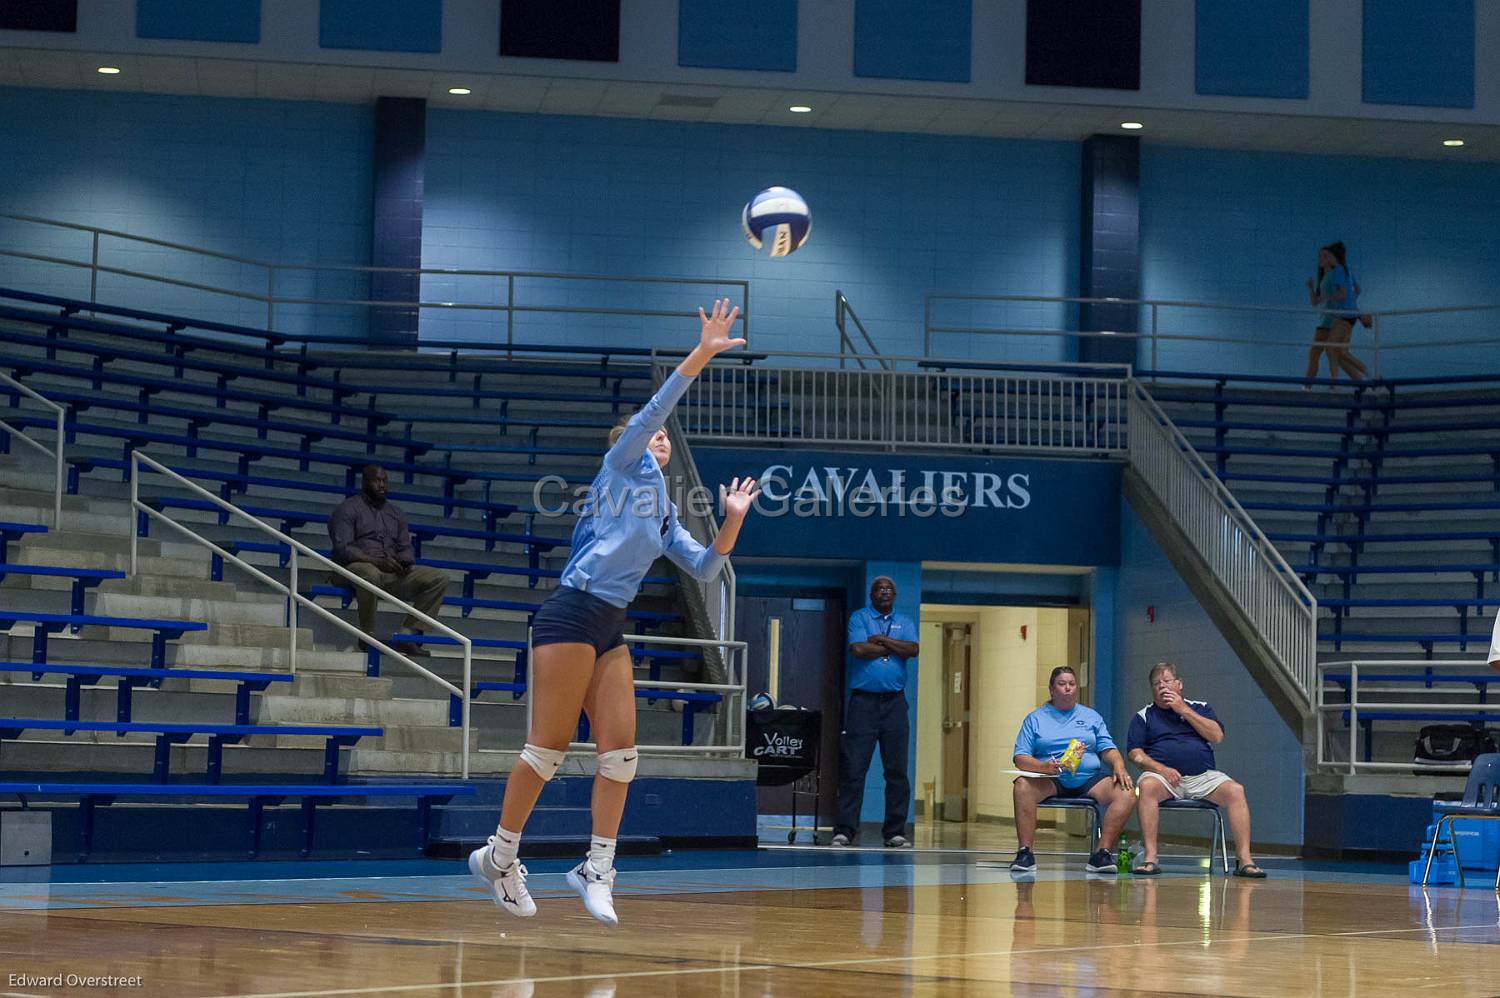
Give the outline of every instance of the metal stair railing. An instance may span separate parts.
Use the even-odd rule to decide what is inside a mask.
[[[62,500],[65,489],[65,479],[66,409],[0,371],[0,382],[10,386],[23,396],[48,408],[55,416],[56,443],[51,449],[0,419],[0,429],[10,434],[12,439],[18,439],[35,450],[52,459],[54,463],[54,497],[51,527],[58,530],[61,526]]]
[[[470,752],[472,668],[472,642],[468,637],[358,576],[294,538],[247,513],[138,450],[132,450],[130,474],[132,512],[166,524],[286,597],[289,670],[295,675],[297,667],[299,609],[306,609],[377,649],[462,700],[462,779],[470,775]],[[306,559],[340,577],[348,586],[365,590],[423,622],[429,628],[454,639],[463,651],[463,689],[458,687],[304,595],[299,589],[299,559]],[[140,477],[143,466],[217,506],[223,512],[240,518],[261,533],[288,547],[290,553],[288,582],[282,582],[179,521],[140,501]],[[136,515],[130,517],[130,572],[135,576],[139,565]]]
[[[1304,711],[1310,710],[1316,699],[1317,600],[1228,489],[1140,383],[1132,379],[1129,397],[1129,463],[1159,501],[1271,651],[1283,673],[1300,693]]]

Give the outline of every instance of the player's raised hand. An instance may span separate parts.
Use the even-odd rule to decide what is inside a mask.
[[[731,307],[728,299],[715,300],[712,315],[705,314],[701,306],[699,310],[702,327],[699,347],[711,355],[716,355],[732,348],[745,346],[746,339],[731,337],[730,333],[739,314],[738,306]]]
[[[754,479],[748,477],[744,479],[735,478],[728,487],[721,485],[721,502],[725,510],[726,518],[741,520],[746,516],[760,492]]]

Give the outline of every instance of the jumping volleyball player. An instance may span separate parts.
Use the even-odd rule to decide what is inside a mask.
[[[525,886],[527,869],[516,860],[521,833],[545,783],[558,773],[582,709],[588,715],[597,743],[597,772],[592,791],[592,838],[587,858],[565,876],[592,916],[609,926],[618,925],[612,897],[616,838],[628,790],[637,768],[635,701],[632,662],[622,631],[626,612],[651,564],[663,554],[700,581],[711,581],[723,567],[757,493],[753,479],[737,480],[720,489],[725,518],[712,549],[698,544],[678,521],[676,508],[668,499],[663,470],[671,457],[672,444],[662,425],[693,379],[714,356],[747,341],[728,336],[739,313],[725,300],[715,302],[711,317],[700,311],[701,341],[641,410],[610,434],[610,445],[572,537],[572,553],[555,591],[536,612],[532,629],[532,724],[518,764],[508,777],[497,834],[468,857],[471,873],[491,886],[496,905],[517,916],[530,917],[537,909]]]

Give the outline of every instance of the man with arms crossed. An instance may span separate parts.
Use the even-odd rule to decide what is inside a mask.
[[[1169,799],[1209,800],[1224,809],[1235,844],[1238,862],[1235,876],[1262,879],[1266,872],[1254,862],[1250,849],[1250,816],[1243,786],[1216,769],[1212,746],[1224,740],[1224,730],[1208,702],[1183,699],[1183,684],[1172,663],[1158,663],[1148,674],[1154,701],[1133,716],[1127,739],[1127,757],[1142,770],[1137,807],[1144,852],[1133,874],[1149,876],[1162,872],[1157,862],[1160,803]]]

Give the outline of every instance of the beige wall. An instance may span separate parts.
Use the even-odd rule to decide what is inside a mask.
[[[968,623],[971,627],[969,766],[969,791],[972,817],[1012,818],[1011,777],[1003,771],[1011,768],[1014,739],[1026,714],[1047,699],[1047,681],[1051,668],[1064,664],[1078,668],[1087,651],[1088,611],[1078,609],[1019,607],[983,607],[923,605],[920,628],[922,649],[918,665],[918,723],[915,797],[921,800],[926,782],[934,782],[941,795],[942,751],[941,723],[944,709],[943,622]],[[1087,686],[1082,699],[1089,703]]]
[[[1036,705],[1035,694],[1038,649],[1037,630],[1038,609],[1026,607],[994,607],[981,609],[975,633],[972,678],[970,745],[970,799],[976,816],[1012,818],[1011,777],[1002,772],[1010,767],[1015,736],[1026,714]],[[1024,626],[1027,636],[1020,636]]]
[[[934,783],[936,799],[941,799],[942,773],[942,723],[945,700],[943,686],[943,624],[937,620],[928,620],[925,610],[919,626],[920,644],[917,683],[917,727],[914,799],[922,803],[927,783]],[[924,809],[913,811],[930,818],[932,811]]]

